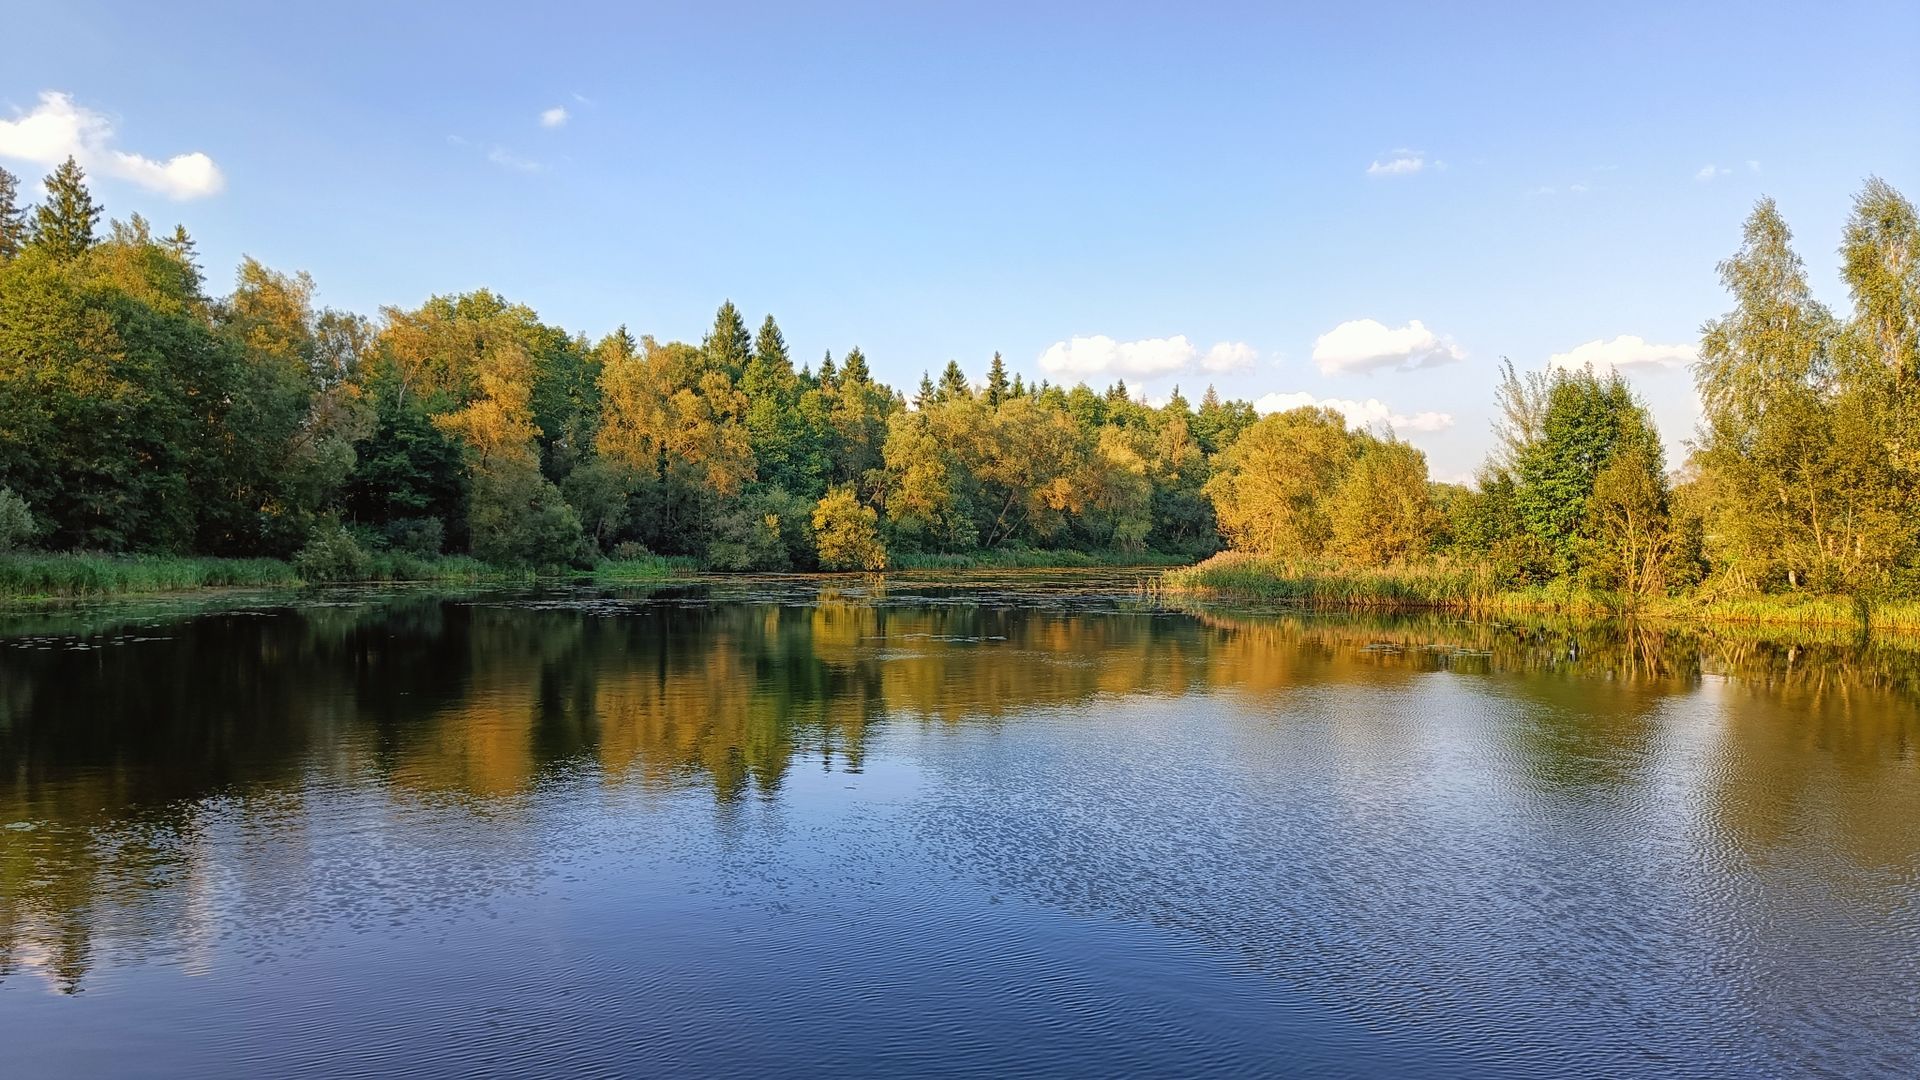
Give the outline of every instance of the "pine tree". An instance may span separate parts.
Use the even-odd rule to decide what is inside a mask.
[[[935,402],[936,394],[934,385],[929,375],[924,372],[915,399],[915,407],[923,411]]]
[[[25,208],[18,204],[18,179],[4,168],[0,168],[0,263],[16,257],[27,242],[27,228]]]
[[[1009,397],[1018,398],[1026,396],[1027,391],[1022,375],[1016,373],[1014,377]]]
[[[817,378],[822,390],[831,390],[836,389],[839,383],[839,378],[833,358],[830,350],[826,350]]]
[[[1009,387],[1004,363],[1001,355],[997,350],[993,355],[989,370],[986,391],[986,398],[989,405],[996,408],[1007,398]]]
[[[83,253],[95,243],[94,230],[102,214],[85,183],[85,174],[73,158],[69,158],[46,179],[47,199],[35,209],[30,243],[45,248],[60,258],[71,258]]]

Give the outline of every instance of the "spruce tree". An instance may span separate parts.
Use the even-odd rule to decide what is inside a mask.
[[[871,381],[870,373],[862,351],[856,346],[848,351],[842,363],[840,382],[842,386],[854,386],[863,385]]]
[[[4,168],[0,168],[0,263],[9,260],[18,255],[27,241],[27,229],[25,209],[18,203],[18,178]]]
[[[45,248],[59,258],[72,258],[87,251],[95,242],[94,229],[103,213],[86,186],[84,172],[70,156],[44,181],[48,196],[35,210],[30,243]]]
[[[755,339],[753,351],[753,364],[762,370],[780,377],[793,375],[792,366],[787,345],[774,317],[770,313],[765,319]]]
[[[823,390],[831,390],[837,388],[839,381],[839,376],[830,350],[826,350],[818,375],[818,382]]]
[[[740,312],[730,300],[726,300],[717,311],[713,329],[702,343],[709,364],[723,372],[736,381],[743,375],[751,354],[751,339]]]
[[[1019,398],[1026,396],[1026,389],[1022,375],[1016,373],[1014,377],[1009,396],[1013,398]]]
[[[971,396],[971,390],[964,373],[957,361],[950,360],[945,368],[936,393],[937,400],[944,402],[958,400]]]
[[[996,408],[1007,398],[1009,387],[1005,367],[1001,354],[997,350],[993,355],[989,370],[986,391],[986,398],[989,405]]]
[[[916,408],[924,411],[935,402],[936,394],[934,385],[929,375],[924,371],[915,400]]]

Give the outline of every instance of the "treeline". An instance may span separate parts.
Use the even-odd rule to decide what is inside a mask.
[[[1221,530],[1236,550],[1269,558],[1268,574],[1302,579],[1333,570],[1401,568],[1405,581],[1433,582],[1427,596],[1453,603],[1469,588],[1518,589],[1550,585],[1597,590],[1631,604],[1686,593],[1701,597],[1806,592],[1880,600],[1920,595],[1920,232],[1914,206],[1884,181],[1872,178],[1857,195],[1840,250],[1840,270],[1854,301],[1851,313],[1838,317],[1814,299],[1788,229],[1772,201],[1763,199],[1746,222],[1742,246],[1718,268],[1734,307],[1704,324],[1695,375],[1705,417],[1686,462],[1670,473],[1649,411],[1616,373],[1557,370],[1522,374],[1506,364],[1497,391],[1496,449],[1471,487],[1429,483],[1417,450],[1347,429],[1334,414],[1303,410],[1263,418],[1214,461],[1211,487]],[[1247,566],[1222,564],[1187,579],[1193,584],[1248,580]],[[1393,589],[1393,581],[1375,576],[1364,579],[1363,589]]]
[[[371,552],[469,553],[491,564],[557,566],[649,554],[695,556],[716,569],[879,569],[891,553],[1029,549],[1206,555],[1219,545],[1206,485],[1209,461],[1254,418],[1250,405],[1207,397],[1196,410],[1183,398],[1149,409],[1118,384],[1104,393],[1009,378],[998,356],[976,386],[955,362],[908,399],[873,377],[859,348],[798,367],[771,315],[754,332],[730,302],[700,345],[635,337],[622,328],[597,341],[543,322],[533,310],[483,290],[365,316],[314,306],[312,280],[244,260],[230,295],[210,296],[184,228],[160,237],[138,216],[108,224],[71,160],[46,179],[47,198],[25,209],[14,178],[0,172],[0,542],[56,550],[296,557],[308,576],[354,577]]]
[[[877,569],[896,559],[985,551],[1208,555],[1224,542],[1294,575],[1336,569],[1439,578],[1467,568],[1487,588],[1579,587],[1634,601],[1670,595],[1793,592],[1889,597],[1920,591],[1920,234],[1913,205],[1877,178],[1858,194],[1839,255],[1854,309],[1839,317],[1815,301],[1778,209],[1763,200],[1748,220],[1741,249],[1719,267],[1734,307],[1704,326],[1696,375],[1706,418],[1687,460],[1672,472],[1646,407],[1616,374],[1502,369],[1495,450],[1472,486],[1432,483],[1420,450],[1314,407],[1258,418],[1246,402],[1182,398],[1149,408],[1118,383],[1103,392],[1010,378],[998,354],[976,382],[954,361],[906,395],[874,379],[859,348],[798,365],[771,315],[754,328],[727,302],[699,345],[635,337],[622,328],[596,341],[541,321],[534,311],[483,290],[365,316],[314,306],[312,280],[244,260],[228,296],[209,296],[187,232],[156,236],[139,216],[107,224],[71,160],[47,178],[41,203],[23,207],[15,179],[0,170],[0,547],[295,558],[305,577],[361,577],[369,556],[469,554],[493,566],[575,566],[646,555],[688,556],[719,570]]]

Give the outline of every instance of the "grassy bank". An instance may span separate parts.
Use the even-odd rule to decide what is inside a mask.
[[[636,558],[604,561],[598,564],[590,571],[578,572],[574,576],[601,583],[612,584],[635,582],[660,582],[688,576],[701,571],[699,561],[690,557],[649,555]]]
[[[1877,629],[1906,632],[1920,631],[1920,604],[1910,601],[1864,605],[1850,597],[1799,595],[1687,595],[1630,602],[1621,596],[1562,581],[1524,589],[1499,588],[1485,567],[1438,562],[1402,568],[1367,570],[1299,566],[1241,553],[1225,552],[1194,566],[1173,570],[1162,576],[1158,586],[1169,594],[1213,598],[1260,600],[1322,610],[1443,611],[1477,615],[1548,615],[1582,619],[1615,617],[1630,614],[1638,618],[1704,623],[1821,627],[1860,627],[1864,622]]]
[[[27,553],[0,555],[0,598],[17,599],[94,597],[162,593],[214,588],[290,588],[309,584],[290,562],[265,558],[239,559],[145,555],[125,556],[77,553]],[[366,572],[354,580],[369,582],[474,582],[516,575],[463,556],[449,556],[429,559],[385,552],[370,558]]]
[[[1023,548],[1009,548],[957,553],[889,553],[889,569],[900,570],[1035,569],[1157,566],[1176,567],[1191,563],[1194,556],[1156,552],[1086,552],[1066,550],[1053,551]]]
[[[304,576],[292,562],[267,558],[237,559],[148,555],[111,555],[80,553],[0,553],[0,599],[48,599],[150,594],[217,588],[293,588],[314,584],[531,582],[541,580],[570,580],[613,585],[672,581],[705,572],[699,560],[690,557],[645,555],[637,558],[603,561],[591,568],[536,572],[531,569],[495,566],[464,556],[419,557],[391,551],[367,554],[364,570],[319,581]],[[1188,557],[1159,553],[1117,553],[1053,552],[1019,548],[956,554],[898,556],[893,562],[896,570],[1032,569],[1138,566],[1178,566],[1191,561]]]

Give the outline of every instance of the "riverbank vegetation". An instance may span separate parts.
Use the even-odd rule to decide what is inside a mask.
[[[1292,600],[1311,605],[1428,607],[1467,611],[1629,612],[1706,620],[1920,626],[1920,232],[1913,205],[1885,183],[1872,179],[1857,196],[1839,254],[1854,310],[1838,316],[1814,299],[1788,229],[1771,200],[1761,201],[1746,223],[1741,248],[1719,268],[1733,308],[1704,324],[1695,376],[1705,419],[1683,464],[1671,472],[1648,410],[1617,373],[1559,369],[1524,374],[1507,364],[1497,389],[1496,449],[1471,486],[1429,483],[1421,454],[1404,444],[1348,429],[1335,414],[1303,410],[1262,418],[1216,460],[1207,490],[1232,551],[1166,578],[1172,590]]]
[[[729,302],[702,343],[663,342],[617,329],[596,340],[541,321],[533,310],[486,291],[431,298],[415,309],[385,308],[374,318],[314,305],[314,282],[245,259],[225,296],[210,292],[185,229],[160,234],[138,216],[109,223],[71,161],[47,177],[40,205],[22,207],[15,178],[0,174],[0,550],[280,559],[308,581],[437,574],[438,559],[467,556],[490,567],[555,570],[670,557],[717,571],[876,570],[897,562],[1157,561],[1208,554],[1219,545],[1204,485],[1206,463],[1254,414],[1245,403],[1141,405],[1120,384],[1104,392],[1012,379],[997,356],[977,385],[953,362],[910,397],[874,379],[859,348],[798,366],[772,316],[753,330]]]
[[[57,595],[227,583],[474,579],[544,572],[648,580],[689,572],[1168,564],[1232,552],[1166,579],[1169,589],[1276,597],[1329,606],[1529,607],[1555,611],[1887,611],[1920,593],[1920,281],[1913,205],[1877,179],[1859,193],[1840,254],[1854,310],[1839,317],[1816,302],[1774,204],[1757,206],[1738,252],[1720,267],[1734,306],[1704,326],[1696,375],[1706,418],[1688,458],[1673,470],[1643,402],[1612,372],[1502,370],[1496,451],[1472,485],[1432,483],[1423,453],[1389,433],[1350,429],[1339,413],[1310,407],[1268,416],[1212,393],[1149,407],[1118,382],[1105,390],[1026,382],[994,356],[977,382],[952,360],[908,394],[875,380],[860,348],[797,365],[773,316],[754,329],[729,301],[699,345],[614,331],[596,339],[543,322],[533,310],[483,289],[367,316],[315,306],[313,280],[244,259],[227,294],[210,292],[185,229],[159,235],[140,217],[108,222],[71,161],[46,178],[44,200],[26,208],[14,178],[0,170],[0,593]]]

